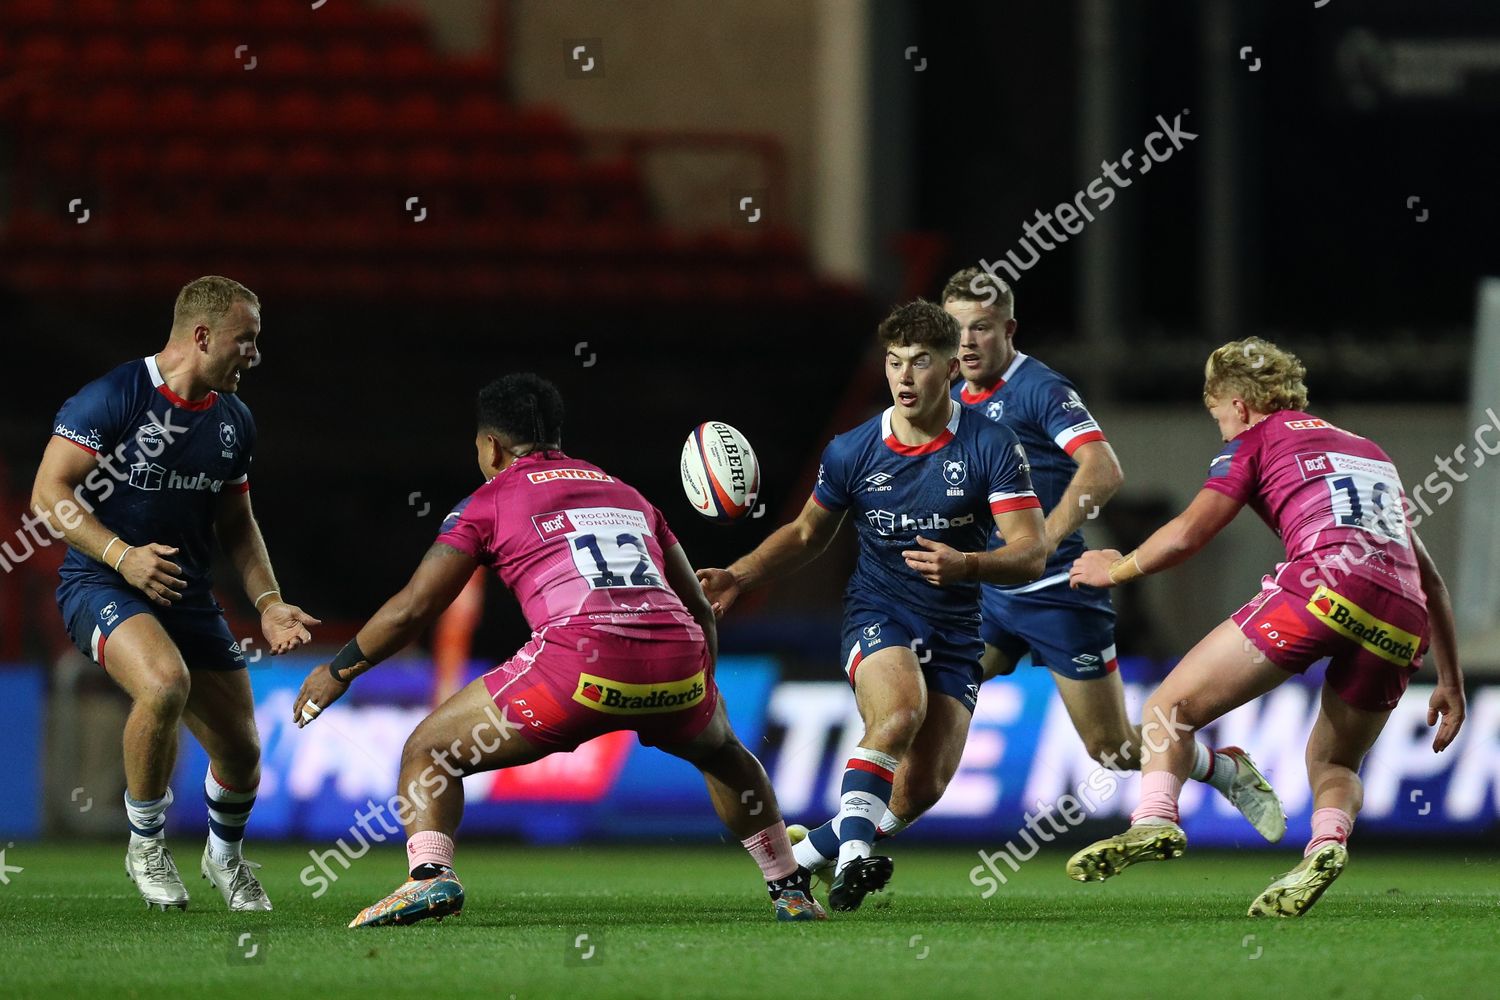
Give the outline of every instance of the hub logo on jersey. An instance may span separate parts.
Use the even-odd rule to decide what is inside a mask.
[[[129,485],[138,489],[149,491],[160,491],[167,471],[163,466],[142,461],[134,464],[130,468]]]
[[[1367,650],[1396,665],[1405,666],[1410,664],[1417,654],[1420,638],[1381,620],[1325,586],[1320,586],[1307,604],[1307,610],[1334,630],[1342,632],[1359,642]]]
[[[866,492],[874,492],[889,491],[895,488],[889,484],[893,477],[883,472],[878,472],[870,476],[866,477],[865,482],[868,484]]]
[[[945,481],[951,486],[960,486],[966,479],[966,461],[961,460],[945,460],[942,464],[942,474]]]
[[[706,694],[705,673],[700,671],[690,677],[679,681],[654,684],[636,684],[621,682],[582,672],[572,699],[587,707],[604,713],[624,715],[664,713],[688,709],[702,702]]]
[[[872,510],[867,512],[867,519],[876,532],[884,537],[894,534],[896,514],[882,510]]]
[[[905,514],[900,515],[899,528],[904,531],[933,531],[959,527],[974,523],[975,515],[971,513],[958,516],[951,519],[935,513],[925,518],[914,518]]]

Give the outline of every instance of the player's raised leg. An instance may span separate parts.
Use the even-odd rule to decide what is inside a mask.
[[[407,835],[409,879],[388,896],[363,910],[348,924],[352,927],[403,924],[462,912],[465,891],[454,870],[454,836],[463,816],[464,803],[463,775],[522,765],[546,756],[553,751],[518,736],[520,727],[495,703],[483,677],[478,678],[452,696],[416,727],[403,748],[396,803]]]
[[[774,791],[760,761],[742,745],[731,727],[723,704],[720,700],[710,721],[698,735],[688,743],[659,746],[664,751],[692,763],[702,772],[717,814],[760,867],[779,921],[826,920],[826,915],[812,895],[808,870],[798,865]]]
[[[899,834],[939,801],[960,764],[973,714],[959,699],[930,691],[925,718],[909,750],[896,770],[890,802],[876,829],[876,841]],[[839,849],[839,841],[834,819],[811,831],[799,826],[794,846],[798,862],[831,885]]]
[[[836,874],[829,895],[829,905],[838,910],[856,910],[868,893],[885,888],[894,867],[889,857],[871,855],[877,827],[889,806],[895,775],[921,727],[927,713],[927,690],[917,657],[908,645],[892,645],[863,658],[855,677],[855,696],[866,732],[846,765],[841,784],[840,810],[833,824],[839,838]]]
[[[209,831],[200,865],[200,874],[217,888],[231,911],[271,911],[272,904],[253,871],[258,865],[243,859],[243,837],[254,805],[260,777],[260,744],[255,722],[253,697],[247,670],[190,670],[191,689],[183,719],[210,759],[204,780],[204,794],[209,816]]]
[[[1141,801],[1131,815],[1132,824],[1124,833],[1097,842],[1075,854],[1066,865],[1069,876],[1080,881],[1103,881],[1133,863],[1182,856],[1187,838],[1179,826],[1177,802],[1183,782],[1191,770],[1195,755],[1193,733],[1237,707],[1277,687],[1290,675],[1250,645],[1234,620],[1222,622],[1186,655],[1148,700],[1142,714],[1141,735],[1143,750]]]
[[[1363,800],[1363,786],[1358,772],[1362,761],[1382,731],[1390,713],[1366,711],[1346,704],[1327,684],[1322,691],[1321,707],[1306,749],[1306,762],[1313,798],[1312,834],[1300,863],[1277,879],[1253,902],[1248,912],[1252,916],[1300,916],[1312,907],[1342,871],[1348,861],[1347,842]]]
[[[107,672],[133,700],[123,735],[126,787],[125,804],[131,834],[124,867],[148,906],[186,908],[189,897],[164,837],[165,813],[173,798],[168,783],[177,758],[178,727],[191,690],[188,670],[175,644],[152,613],[139,613],[118,624],[107,638],[107,651],[99,654]]]

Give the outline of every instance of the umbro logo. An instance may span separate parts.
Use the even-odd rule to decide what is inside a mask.
[[[890,491],[894,488],[889,484],[894,477],[883,472],[878,472],[865,478],[865,482],[868,484],[866,492]]]

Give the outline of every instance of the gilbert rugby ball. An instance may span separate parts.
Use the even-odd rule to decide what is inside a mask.
[[[684,492],[695,510],[706,518],[721,523],[728,523],[743,518],[755,507],[760,487],[760,472],[757,458],[746,438],[732,426],[718,421],[708,421],[695,428],[683,446],[680,471]]]

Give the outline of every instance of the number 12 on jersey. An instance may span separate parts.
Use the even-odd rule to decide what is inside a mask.
[[[653,562],[643,537],[632,530],[598,530],[571,534],[567,538],[575,565],[592,589],[662,587],[662,574]]]

